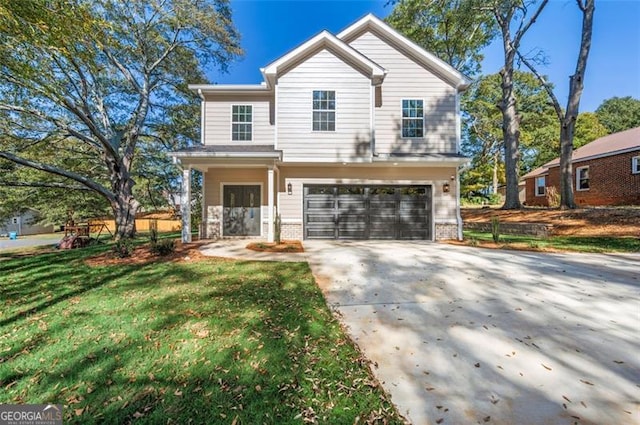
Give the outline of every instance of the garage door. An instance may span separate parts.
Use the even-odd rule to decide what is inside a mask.
[[[305,185],[304,190],[304,227],[305,239],[431,239],[431,186],[349,185]]]

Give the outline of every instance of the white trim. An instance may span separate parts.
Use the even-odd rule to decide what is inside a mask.
[[[253,104],[249,103],[231,103],[230,106],[230,139],[229,139],[231,143],[242,142],[254,142],[254,111],[255,109]],[[251,106],[251,120],[249,124],[251,125],[251,135],[249,140],[233,140],[233,124],[247,124],[247,122],[233,122],[233,107],[239,107],[244,105],[244,107]]]
[[[202,178],[202,192],[201,197],[202,195],[201,204],[201,220],[199,232],[199,239],[203,239],[208,238],[207,227],[206,223],[210,220],[209,219],[207,208],[206,183],[207,172],[201,172]]]
[[[424,98],[401,98],[400,103],[400,139],[405,140],[419,140],[423,141],[426,140],[426,127],[425,106],[426,102]],[[422,101],[422,133],[422,137],[404,137],[403,132],[403,124],[405,119],[403,114],[403,105],[404,101],[413,101],[411,100],[418,101]],[[414,118],[408,117],[407,119],[416,119]]]
[[[355,23],[339,33],[337,37],[342,40],[346,39],[350,43],[349,37],[358,33],[363,27],[372,26],[394,41],[404,47],[407,51],[439,71],[455,83],[454,86],[459,90],[463,90],[467,88],[471,82],[467,77],[445,62],[408,39],[396,31],[388,25],[372,14],[368,14]]]
[[[377,86],[371,83],[370,88],[370,118],[369,122],[370,128],[370,144],[371,156],[375,156],[375,91]]]
[[[274,85],[274,149],[278,151],[278,133],[279,119],[278,114],[279,110],[278,106],[279,102],[279,98],[278,97],[279,93],[277,81]]]
[[[219,234],[222,239],[226,236],[223,234],[224,216],[224,186],[249,186],[260,185],[260,212],[261,216],[260,221],[260,233],[259,237],[264,237],[262,224],[263,222],[262,212],[263,210],[263,204],[264,186],[262,182],[226,182],[222,181],[219,183],[220,187],[219,195],[221,212],[219,223]],[[244,236],[238,236],[241,237],[246,237]]]
[[[455,114],[456,122],[455,120],[456,130],[456,153],[460,154],[461,152],[460,146],[461,142],[461,123],[460,100],[460,94],[458,90],[456,90],[455,99]]]
[[[325,30],[318,34],[287,53],[260,70],[268,84],[273,85],[280,69],[300,56],[304,56],[319,46],[328,45],[332,47],[361,65],[368,69],[370,73],[369,78],[374,79],[379,83],[383,80],[386,74],[386,70],[350,46],[327,31]]]
[[[203,95],[201,90],[197,91],[201,99],[201,104],[200,111],[201,115],[200,120],[200,130],[201,128],[200,143],[201,145],[205,145],[206,137],[205,138],[206,128],[206,124],[205,120],[206,116],[206,105],[204,95]]]
[[[534,179],[534,193],[536,197],[542,197],[546,195],[546,175],[539,175],[541,176],[536,176]],[[542,193],[539,193],[538,190],[540,187],[538,184],[538,179],[543,179]]]
[[[302,219],[282,219],[281,223],[284,224],[303,224],[304,220]]]
[[[267,194],[268,202],[267,200],[268,210],[267,235],[267,242],[274,242],[275,236],[274,221],[275,217],[274,213],[275,211],[274,196],[275,186],[274,182],[275,176],[274,168],[272,167],[267,169],[267,188],[268,192]]]
[[[631,170],[632,174],[640,174],[640,155],[639,155],[631,158],[631,166],[632,166]]]
[[[191,228],[191,180],[190,182],[191,174],[191,167],[185,167],[182,174],[181,197],[181,220],[182,224],[181,235],[181,239],[183,243],[189,243],[192,241]]]
[[[587,191],[590,189],[591,183],[590,185],[591,176],[588,175],[589,187],[585,188],[580,188],[580,170],[586,169],[588,174],[589,168],[589,166],[582,166],[580,167],[576,167],[575,170],[575,185],[576,191]]]

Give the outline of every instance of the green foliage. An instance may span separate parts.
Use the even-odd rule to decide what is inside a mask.
[[[497,216],[495,216],[491,218],[491,230],[492,238],[495,243],[498,243],[500,239],[500,218]]]
[[[606,100],[596,109],[595,114],[602,125],[607,128],[609,133],[614,133],[633,128],[640,127],[640,100],[634,98],[630,96],[624,97],[614,97]]]
[[[428,1],[420,0],[392,0],[393,10],[386,20],[390,25],[421,46],[449,64],[464,74],[471,76],[480,73],[480,65],[483,59],[482,51],[493,39],[497,34],[493,16],[483,5],[480,0],[459,0],[455,1],[443,0]]]
[[[163,239],[159,240],[155,240],[157,241],[150,244],[150,251],[155,255],[161,256],[165,256],[174,253],[176,247],[176,243],[174,239]]]
[[[331,313],[306,263],[208,261],[184,263],[159,262],[143,265],[109,265],[90,267],[83,260],[107,250],[105,246],[36,255],[0,255],[0,293],[12,295],[0,297],[0,335],[11,335],[2,348],[0,404],[23,403],[27,393],[29,401],[55,401],[69,405],[64,410],[64,424],[189,423],[254,424],[257,418],[267,423],[280,424],[309,422],[333,424],[374,423],[396,425],[404,423],[372,375],[367,362]]]
[[[116,257],[121,258],[126,258],[131,257],[134,249],[134,243],[132,238],[122,238],[115,242],[115,243],[112,247],[112,251]]]
[[[156,209],[167,204],[166,197],[176,188],[178,174],[166,155],[167,151],[192,144],[198,139],[197,97],[187,89],[187,83],[205,82],[203,68],[211,63],[224,72],[228,63],[241,53],[238,36],[232,24],[228,0],[211,0],[196,2],[185,0],[121,0],[102,2],[33,0],[29,2],[10,1],[0,4],[0,157],[20,164],[1,186],[14,187],[16,182],[45,191],[64,189],[71,191],[89,190],[103,198],[102,205],[108,205],[114,214],[132,219],[140,204]],[[25,180],[16,180],[24,167],[40,170]],[[56,188],[41,185],[45,171]],[[64,209],[74,208],[69,199]]]
[[[463,113],[462,143],[461,147],[464,154],[472,158],[472,167],[463,174],[461,182],[461,193],[466,196],[482,193],[490,193],[493,185],[494,171],[497,175],[497,185],[505,184],[505,171],[503,155],[502,113],[498,107],[502,94],[500,74],[493,74],[477,79],[461,97],[461,109]],[[514,71],[514,90],[520,118],[521,176],[533,167],[541,164],[540,153],[556,147],[548,141],[559,140],[559,128],[553,108],[548,102],[547,94],[534,75],[528,72]]]

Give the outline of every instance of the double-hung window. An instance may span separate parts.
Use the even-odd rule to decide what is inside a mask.
[[[632,157],[632,174],[640,174],[640,156],[634,156],[636,157]]]
[[[580,167],[576,168],[576,190],[587,190],[590,188],[589,166]]]
[[[545,194],[546,178],[545,176],[539,176],[541,177],[536,177],[535,182],[535,195],[538,196],[544,196]]]
[[[313,90],[312,117],[312,131],[335,131],[336,119],[336,100],[335,91],[319,90]]]
[[[402,123],[401,134],[402,138],[424,138],[424,109],[423,100],[419,99],[402,99]]]
[[[252,105],[232,105],[232,141],[252,141]]]

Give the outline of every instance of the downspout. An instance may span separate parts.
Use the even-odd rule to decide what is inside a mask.
[[[198,89],[197,93],[201,99],[201,121],[200,125],[201,129],[201,136],[200,140],[202,145],[206,144],[205,143],[205,99],[201,89]]]
[[[456,209],[457,231],[458,240],[463,240],[463,223],[461,215],[460,198],[460,167],[456,165]],[[460,82],[456,87],[455,105],[456,111],[456,153],[460,155],[461,126],[460,101],[460,86],[464,83]]]

